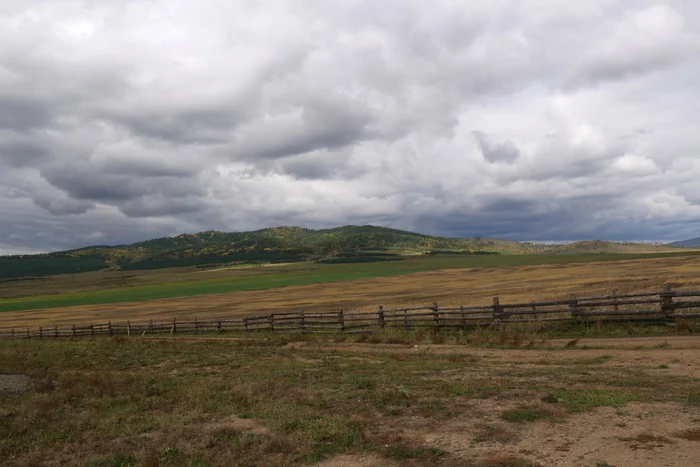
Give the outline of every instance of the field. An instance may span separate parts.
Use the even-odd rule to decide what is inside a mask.
[[[95,467],[140,466],[317,465],[329,467],[358,466],[470,466],[479,467],[568,466],[693,466],[700,448],[700,342],[696,325],[681,323],[677,327],[620,325],[549,331],[525,325],[463,332],[395,331],[355,334],[245,334],[220,337],[129,338],[0,340],[0,465],[15,466],[87,465]],[[635,256],[439,257],[383,263],[334,265],[298,264],[253,268],[92,273],[4,283],[0,327],[179,318],[236,316],[283,310],[376,310],[377,306],[483,304],[498,295],[503,303],[600,294],[657,291],[667,284],[679,290],[700,290],[700,256],[684,254]]]
[[[438,300],[444,306],[490,303],[492,296],[499,296],[504,303],[546,299],[568,298],[569,294],[585,295],[608,294],[614,287],[621,293],[660,290],[665,283],[682,288],[700,289],[700,256],[688,253],[668,255],[569,255],[438,257],[383,263],[326,265],[303,263],[271,267],[205,270],[175,269],[128,274],[122,271],[69,275],[2,284],[0,291],[0,327],[45,326],[128,320],[138,321],[242,316],[285,310],[376,310],[378,306],[426,305]]]
[[[27,378],[14,386],[0,382],[0,458],[3,466],[56,465],[118,466],[299,465],[344,466],[616,466],[693,466],[700,447],[700,367],[700,338],[667,336],[659,338],[567,340],[541,340],[518,344],[513,337],[484,332],[480,334],[336,336],[322,339],[308,335],[298,342],[291,336],[273,336],[250,339],[164,339],[132,338],[61,341],[0,341],[2,372]]]

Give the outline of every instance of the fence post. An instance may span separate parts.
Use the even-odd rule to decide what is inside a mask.
[[[672,327],[676,326],[675,317],[675,310],[673,300],[673,298],[675,295],[670,285],[666,285],[660,295],[660,305],[661,311],[664,315],[667,326]]]
[[[195,317],[194,320],[194,331],[196,335],[198,332],[198,324],[197,317]]]
[[[112,325],[111,326],[111,321],[109,321],[108,324],[108,331],[110,336],[114,335],[113,334]]]
[[[537,320],[539,319],[536,306],[534,305],[535,301],[531,302],[531,309],[534,319]]]
[[[499,297],[493,297],[493,311],[492,316],[493,314],[493,319],[500,319],[502,316],[503,310],[500,305]]]
[[[243,318],[243,323],[245,332],[248,332],[248,318],[246,317]]]
[[[300,326],[301,332],[304,332],[305,328],[305,316],[304,311],[305,310],[301,309],[301,313]]]
[[[569,306],[571,315],[575,318],[578,316],[578,303],[574,294],[570,294],[570,302]]]
[[[31,336],[29,328],[27,328],[27,339],[31,339]]]
[[[438,302],[434,302],[432,308],[433,312],[433,316],[436,329],[439,330],[440,328],[439,313]]]
[[[407,333],[410,329],[408,317],[408,310],[406,309],[404,309],[404,326],[406,332],[407,330]]]
[[[176,318],[173,318],[170,335],[173,336],[176,332]]]
[[[131,336],[131,329],[130,322],[128,319],[127,324],[127,336]]]
[[[612,291],[612,298],[614,309],[615,312],[619,311],[619,307],[617,303],[617,292],[616,288],[613,288]]]
[[[58,332],[58,328],[56,324],[55,327],[55,337],[57,338],[59,336]]]
[[[94,336],[95,332],[94,334],[94,326],[91,322],[90,328],[91,332],[91,336]]]
[[[13,327],[12,332],[12,337],[14,340],[15,334],[15,330]]]
[[[269,318],[270,330],[274,332],[275,331],[274,318],[274,313],[272,313]]]
[[[222,332],[223,331],[222,326],[222,324],[220,320],[217,323],[217,330],[218,332]]]
[[[461,322],[461,326],[463,331],[466,330],[466,320],[464,310],[464,306],[460,306]]]
[[[39,336],[41,338],[43,338],[43,327],[40,327],[40,331]]]
[[[379,325],[381,330],[385,329],[384,309],[382,304],[381,306],[380,304],[378,312],[378,317]]]

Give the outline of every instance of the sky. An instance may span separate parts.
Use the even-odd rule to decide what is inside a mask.
[[[350,224],[372,224],[452,237],[477,236],[521,240],[678,240],[700,235],[700,1],[591,0],[583,2],[551,0],[355,0],[205,0],[0,0],[0,254],[48,251],[98,244],[124,244],[156,237],[211,230],[238,231],[282,225],[322,228]]]

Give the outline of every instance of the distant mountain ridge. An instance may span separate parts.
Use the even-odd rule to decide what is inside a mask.
[[[569,253],[631,253],[664,251],[663,247],[636,244],[608,242],[598,240],[579,242],[563,245],[547,245],[525,242],[474,238],[444,238],[383,227],[366,225],[317,230],[291,226],[276,227],[246,232],[225,232],[211,231],[153,239],[128,245],[110,246],[96,246],[38,255],[21,255],[0,257],[0,278],[22,277],[112,269],[132,270],[254,262],[290,262],[306,260],[318,260],[338,262],[356,262],[402,259],[402,255],[432,253],[482,254],[487,253],[512,254]]]
[[[666,245],[673,247],[690,248],[700,248],[700,237],[696,238],[690,239],[680,241],[672,242]]]

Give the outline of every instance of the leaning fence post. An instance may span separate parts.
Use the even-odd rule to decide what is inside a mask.
[[[176,332],[176,318],[173,318],[170,335],[173,336]]]
[[[675,295],[670,285],[666,285],[660,295],[660,305],[661,311],[664,315],[667,326],[672,327],[676,326],[675,317],[675,311],[674,307],[673,298]]]
[[[378,314],[378,318],[380,329],[385,329],[385,324],[384,311],[383,304],[379,306]]]

